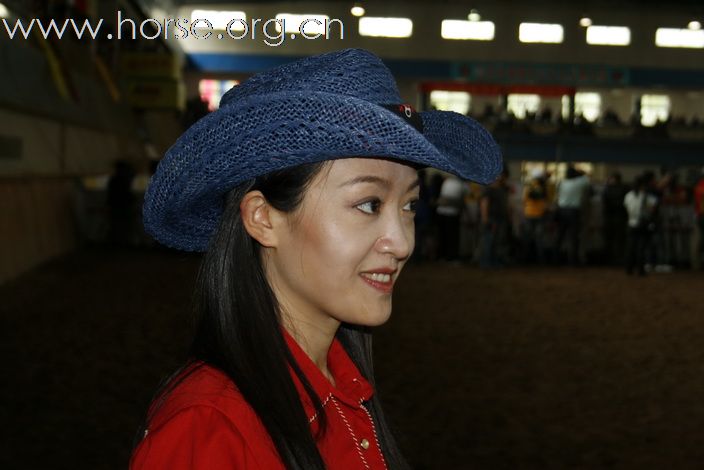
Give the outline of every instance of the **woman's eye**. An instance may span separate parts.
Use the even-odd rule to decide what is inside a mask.
[[[374,214],[378,212],[381,205],[381,201],[377,199],[364,202],[356,206],[358,209],[367,214]]]
[[[416,211],[418,201],[417,199],[409,202],[404,206],[403,210],[408,211],[415,213]]]

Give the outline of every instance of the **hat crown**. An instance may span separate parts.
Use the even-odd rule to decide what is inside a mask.
[[[469,117],[445,111],[408,112],[410,107],[402,106],[394,78],[381,60],[368,51],[348,49],[286,64],[273,70],[255,75],[226,93],[219,108],[192,125],[167,152],[147,188],[143,212],[145,229],[156,239],[169,246],[190,251],[205,251],[220,222],[227,194],[244,181],[276,171],[304,164],[341,158],[388,158],[416,165],[432,167],[482,183],[492,182],[502,169],[500,149],[487,131]]]
[[[345,49],[288,63],[269,71],[257,74],[240,84],[235,86],[223,95],[220,102],[220,108],[236,103],[240,100],[255,95],[263,95],[280,92],[320,92],[351,96],[378,104],[396,104],[402,102],[394,79],[390,71],[376,55],[361,49]]]

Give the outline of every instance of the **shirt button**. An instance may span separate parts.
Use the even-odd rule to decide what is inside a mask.
[[[368,440],[366,439],[362,439],[360,442],[360,446],[365,450],[367,450],[368,449],[370,444]]]

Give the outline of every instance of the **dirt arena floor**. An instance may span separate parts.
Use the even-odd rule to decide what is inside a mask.
[[[393,320],[376,331],[375,352],[379,393],[401,437],[401,445],[415,469],[695,469],[704,467],[704,274],[679,272],[630,279],[618,269],[517,268],[483,271],[470,267],[432,264],[407,267],[396,290]],[[109,251],[90,248],[49,263],[0,287],[1,351],[5,359],[0,409],[3,431],[0,469],[125,469],[135,432],[157,383],[183,359],[188,342],[190,292],[199,257],[163,251]]]

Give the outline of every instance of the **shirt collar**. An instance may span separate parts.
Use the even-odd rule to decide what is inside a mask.
[[[357,406],[363,401],[369,400],[373,394],[373,387],[362,375],[338,339],[334,338],[327,355],[328,368],[335,382],[335,386],[325,377],[317,366],[307,355],[285,328],[282,328],[286,342],[296,362],[323,404],[332,396],[352,406]],[[296,374],[291,369],[291,373],[307,414],[311,422],[315,417],[316,411]]]

